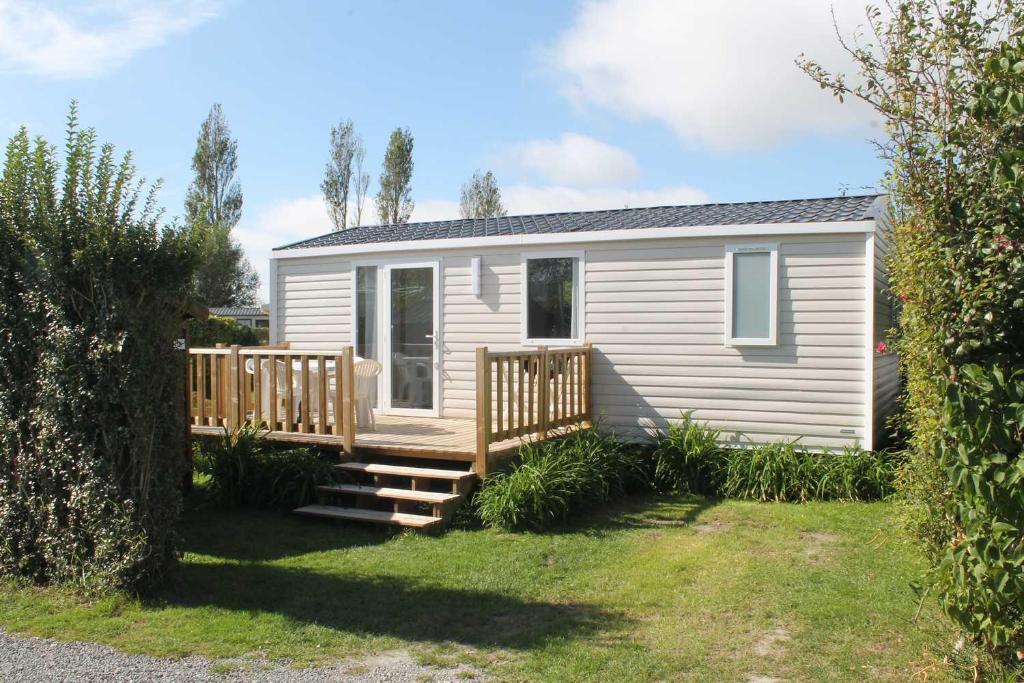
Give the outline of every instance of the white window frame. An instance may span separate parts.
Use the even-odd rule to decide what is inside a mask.
[[[571,346],[584,344],[585,335],[585,288],[584,284],[585,270],[585,251],[546,251],[523,253],[521,259],[521,343],[525,346]],[[528,261],[551,258],[575,258],[576,267],[574,275],[573,299],[572,338],[533,339],[528,336]]]
[[[741,244],[727,245],[725,252],[725,309],[724,332],[725,346],[730,347],[759,346],[778,346],[778,243],[763,243],[761,244]],[[770,253],[770,265],[769,336],[763,337],[746,338],[733,336],[734,268],[734,257],[735,253]]]

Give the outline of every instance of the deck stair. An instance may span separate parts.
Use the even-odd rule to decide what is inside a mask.
[[[318,486],[322,504],[304,506],[293,511],[297,514],[343,520],[395,525],[425,530],[440,530],[449,522],[458,507],[477,481],[477,474],[466,468],[460,469],[443,465],[425,467],[419,464],[411,465],[401,462],[367,462],[345,461],[336,466],[341,481]]]

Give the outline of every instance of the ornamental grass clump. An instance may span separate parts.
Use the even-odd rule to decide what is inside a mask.
[[[210,477],[210,491],[214,500],[223,505],[288,510],[308,504],[316,498],[317,486],[330,483],[333,479],[334,463],[313,450],[306,448],[276,448],[262,438],[266,428],[261,424],[248,423],[233,433],[225,430],[223,437],[198,443],[194,447],[195,470]]]
[[[720,432],[711,428],[705,423],[700,423],[692,420],[692,411],[684,414],[682,420],[670,424],[667,431],[657,433],[652,457],[654,464],[653,481],[656,489],[662,492],[691,493],[714,496],[719,495],[727,463],[727,452],[719,442]]]
[[[792,442],[781,442],[746,448],[734,448],[729,451],[720,494],[724,497],[779,502],[802,502],[822,500],[864,501],[884,498],[894,493],[896,477],[901,459],[899,454],[887,451],[873,452],[854,447],[847,447],[838,452],[827,450],[815,453]]]
[[[510,470],[493,474],[486,478],[474,501],[478,515],[485,526],[510,530],[527,529],[540,530],[565,519],[573,512],[593,504],[623,495],[632,489],[645,486],[647,477],[645,458],[640,449],[620,443],[612,436],[595,428],[579,430],[562,439],[523,444],[516,463]]]

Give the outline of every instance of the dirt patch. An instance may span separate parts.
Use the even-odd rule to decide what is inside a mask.
[[[732,528],[732,524],[730,523],[718,520],[715,520],[710,522],[694,525],[692,526],[693,532],[699,535],[721,533],[727,531]]]
[[[823,532],[801,532],[800,538],[806,546],[803,554],[813,563],[817,564],[827,562],[832,558],[833,548],[839,540],[839,537],[834,534]]]
[[[786,649],[786,645],[791,639],[789,631],[781,626],[768,631],[761,633],[755,641],[754,646],[754,653],[760,657],[768,657],[775,658],[780,657],[785,654]]]
[[[782,679],[775,678],[775,677],[760,675],[753,674],[749,674],[746,680],[746,683],[782,683]]]

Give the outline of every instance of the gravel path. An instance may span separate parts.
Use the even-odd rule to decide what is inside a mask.
[[[392,683],[413,683],[479,680],[479,673],[468,667],[449,669],[421,666],[405,651],[393,651],[362,659],[346,661],[327,667],[295,669],[280,661],[214,660],[196,656],[179,659],[168,659],[120,653],[106,646],[80,642],[66,643],[48,639],[14,636],[0,630],[0,680],[20,683],[67,682],[81,683],[134,682],[216,683],[253,682],[263,683],[308,682],[367,683],[381,681]]]

